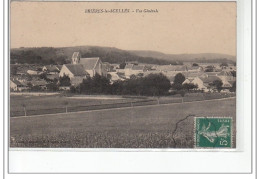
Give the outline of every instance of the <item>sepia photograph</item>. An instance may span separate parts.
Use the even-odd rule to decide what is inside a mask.
[[[153,149],[236,149],[236,135],[237,33],[237,2],[85,2],[11,1],[10,6],[9,93],[9,148],[88,148]]]

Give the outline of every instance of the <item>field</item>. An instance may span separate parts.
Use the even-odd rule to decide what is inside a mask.
[[[233,117],[234,126],[235,126],[236,115],[235,98],[231,99],[224,99],[208,101],[199,101],[171,104],[166,104],[112,109],[81,112],[62,114],[55,114],[43,116],[38,116],[18,117],[10,119],[10,147],[50,147],[87,148],[192,148],[194,143],[193,132],[194,125],[193,116],[229,116]],[[234,127],[232,131],[236,132]]]
[[[91,95],[79,95],[65,96],[60,94],[44,96],[35,96],[31,94],[15,95],[11,94],[10,99],[10,117],[20,116],[24,116],[26,111],[27,116],[35,115],[48,114],[62,113],[69,112],[84,111],[115,108],[136,106],[153,105],[159,104],[178,103],[184,102],[197,101],[230,97],[234,96],[236,94],[230,94],[208,93],[210,94],[202,93],[188,93],[183,99],[180,95],[160,97],[159,99],[155,97],[124,97],[120,96],[98,95],[99,96]]]

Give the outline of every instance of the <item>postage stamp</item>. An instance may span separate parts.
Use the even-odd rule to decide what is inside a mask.
[[[196,117],[195,120],[195,129],[194,133],[195,141],[195,148],[231,148],[232,146],[232,118],[230,117]]]

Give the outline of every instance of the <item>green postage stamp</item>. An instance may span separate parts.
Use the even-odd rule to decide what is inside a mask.
[[[195,148],[231,148],[232,146],[232,118],[230,117],[195,117],[195,122],[194,126],[195,130],[194,132],[195,142]]]

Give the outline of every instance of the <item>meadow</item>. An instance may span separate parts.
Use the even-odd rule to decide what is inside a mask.
[[[22,147],[61,148],[59,147],[68,148],[193,148],[194,142],[194,116],[229,116],[233,117],[233,135],[235,140],[236,103],[234,98],[230,99],[225,99],[209,101],[201,101],[181,103],[144,106],[115,109],[111,109],[101,110],[49,115],[41,116],[33,116],[10,118],[10,147]]]
[[[100,95],[66,95],[58,94],[54,95],[38,96],[34,96],[29,94],[25,95],[10,95],[10,117],[20,116],[24,116],[26,111],[26,116],[46,114],[64,113],[69,112],[84,111],[105,109],[136,106],[152,105],[161,104],[176,103],[207,100],[231,97],[235,96],[235,94],[205,93],[187,93],[183,98],[179,95],[169,96],[163,96],[159,98],[155,97],[133,96]]]

